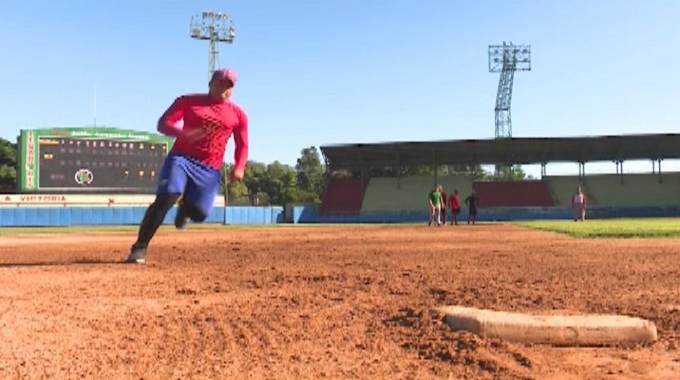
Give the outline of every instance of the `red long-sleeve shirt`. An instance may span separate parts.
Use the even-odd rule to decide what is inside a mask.
[[[448,203],[451,209],[459,209],[460,207],[460,200],[458,195],[454,193],[449,196],[449,200]]]
[[[206,94],[193,94],[178,97],[159,119],[157,130],[166,135],[176,137],[171,151],[192,158],[216,169],[221,169],[227,143],[232,134],[234,135],[235,147],[234,161],[235,170],[244,171],[248,156],[248,118],[246,113],[237,105],[230,101],[222,102],[213,100]],[[202,138],[194,139],[203,134]]]

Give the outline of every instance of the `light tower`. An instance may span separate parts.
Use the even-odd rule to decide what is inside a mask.
[[[225,13],[210,11],[204,11],[199,15],[192,16],[190,27],[190,34],[191,38],[209,41],[209,77],[216,69],[216,64],[219,65],[219,42],[233,43],[235,32],[235,28],[233,23]]]
[[[508,45],[504,42],[502,46],[496,45],[489,46],[488,54],[489,56],[489,73],[501,72],[498,87],[495,109],[495,138],[501,138],[512,137],[511,108],[511,103],[514,74],[515,71],[531,71],[531,50],[530,45],[513,45],[511,41]]]

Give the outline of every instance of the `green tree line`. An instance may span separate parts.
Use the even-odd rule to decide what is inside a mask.
[[[359,171],[340,171],[332,174],[335,176],[356,177],[362,176],[375,177],[388,177],[427,176],[435,178],[435,169],[437,176],[458,175],[471,175],[475,181],[513,181],[532,180],[536,178],[526,174],[521,165],[505,166],[499,166],[498,170],[487,171],[480,165],[469,165],[459,164],[457,165],[438,165],[436,168],[433,166],[418,166],[394,168],[395,167],[374,168],[363,173]]]
[[[303,148],[294,167],[275,161],[269,164],[253,161],[248,161],[245,171],[244,180],[240,182],[230,183],[226,181],[228,175],[223,175],[222,192],[226,188],[226,194],[229,205],[265,205],[269,204],[280,205],[287,203],[320,203],[325,187],[327,175],[325,167],[322,163],[319,151],[314,147]],[[223,173],[227,174],[231,171],[233,164],[224,164]]]
[[[17,175],[16,171],[17,165],[17,145],[10,142],[0,137],[0,193],[15,193],[17,190],[17,182],[16,184]]]

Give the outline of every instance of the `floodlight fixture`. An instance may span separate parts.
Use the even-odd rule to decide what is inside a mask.
[[[190,26],[190,38],[209,41],[209,77],[216,70],[219,65],[219,42],[233,43],[235,36],[235,27],[233,21],[229,20],[229,16],[225,13],[208,10],[204,10],[201,14],[192,16]]]

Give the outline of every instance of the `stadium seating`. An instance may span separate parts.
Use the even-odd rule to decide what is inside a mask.
[[[364,196],[364,191],[370,179],[352,178],[332,178],[329,182],[323,197],[319,210],[319,215],[335,215],[358,214],[361,208]]]
[[[571,197],[577,186],[581,186],[587,197],[588,203],[593,206],[611,207],[680,206],[680,174],[676,173],[661,174],[663,175],[653,174],[627,174],[619,175],[615,174],[589,175],[581,178],[574,176],[553,176],[545,177],[551,195],[558,206],[569,206]]]
[[[427,195],[434,188],[435,180],[433,176],[420,176],[416,177],[389,178],[385,177],[372,178],[364,196],[363,204],[361,208],[361,215],[367,215],[401,213],[422,213],[427,211],[428,203]],[[466,196],[472,187],[472,178],[467,176],[443,176],[436,179],[442,185],[446,194],[452,193],[453,189],[458,189],[461,197]]]
[[[474,188],[480,199],[480,207],[486,208],[503,207],[550,207],[554,205],[553,200],[544,181],[506,181],[484,182],[474,182]]]
[[[658,175],[647,174],[605,175],[586,177],[585,186],[596,200],[599,206],[617,207],[622,206],[677,206],[680,202],[679,192],[680,178],[676,173],[662,174],[660,183]]]
[[[589,175],[585,177],[573,176],[546,176],[543,180],[515,181],[474,182],[471,176],[442,176],[437,178],[437,182],[443,185],[445,194],[450,194],[453,189],[458,189],[462,201],[469,193],[473,186],[481,200],[480,208],[529,207],[569,207],[572,194],[579,185],[583,188],[590,206],[613,207],[655,207],[680,206],[680,173],[670,173],[661,175],[661,183],[658,174],[626,174],[621,176],[615,174]],[[330,182],[319,210],[319,215],[415,215],[427,211],[427,195],[436,181],[433,176],[415,176],[413,177],[378,177],[369,179],[334,178]]]
[[[586,193],[586,195],[590,203],[595,201],[586,190],[580,177],[576,176],[545,176],[543,179],[553,200],[554,206],[565,207],[570,207],[571,196],[575,191],[577,187],[581,186]]]

